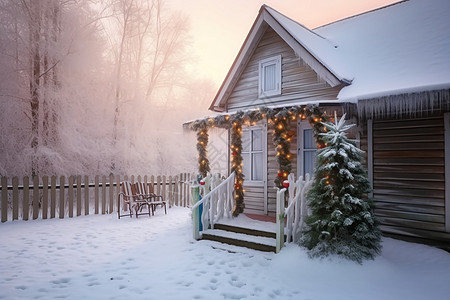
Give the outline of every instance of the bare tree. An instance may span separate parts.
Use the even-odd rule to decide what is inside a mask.
[[[137,172],[147,171],[147,166],[157,164],[164,154],[166,161],[174,159],[183,142],[171,132],[181,130],[180,121],[186,113],[185,108],[176,109],[177,98],[184,97],[189,76],[183,76],[188,31],[186,18],[165,9],[163,0],[0,0],[0,154],[0,175],[7,174],[25,175],[36,174],[108,174],[112,169],[116,172],[132,171]],[[164,148],[155,146],[157,140],[164,141]],[[172,161],[173,168],[180,165]]]
[[[162,0],[110,0],[110,4],[114,17],[105,26],[105,30],[111,42],[111,48],[114,55],[115,73],[114,112],[112,144],[115,148],[121,139],[130,147],[134,146],[136,135],[134,129],[144,122],[146,117],[145,112],[148,106],[155,103],[155,91],[166,93],[179,83],[179,77],[175,76],[183,69],[181,62],[184,58],[184,53],[187,31],[187,19],[180,16],[175,17],[166,13]],[[127,137],[120,137],[118,132],[121,124],[130,129]],[[126,103],[137,113],[134,114],[122,106]],[[112,162],[112,170],[116,169],[116,164]],[[118,39],[114,39],[117,35]]]

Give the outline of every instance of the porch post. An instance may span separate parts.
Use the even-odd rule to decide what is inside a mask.
[[[193,232],[193,237],[196,241],[200,239],[199,226],[200,228],[200,218],[199,207],[195,207],[192,212]],[[199,186],[197,185],[191,187],[191,191],[193,203],[194,206],[199,200]]]
[[[284,239],[284,226],[285,214],[284,197],[286,189],[284,188],[282,189],[277,191],[276,206],[276,253],[279,253],[281,249],[284,245],[285,240]]]
[[[204,177],[206,177],[207,173],[210,171],[210,167],[209,160],[207,156],[208,133],[208,128],[206,122],[203,124],[197,130],[197,149],[199,154],[198,159],[199,169],[199,173]]]
[[[244,177],[242,173],[243,160],[242,155],[242,115],[238,113],[233,122],[231,133],[231,141],[232,161],[231,172],[235,172],[235,198],[233,212],[233,216],[237,216],[244,211],[245,206],[244,201],[244,196],[243,187]]]

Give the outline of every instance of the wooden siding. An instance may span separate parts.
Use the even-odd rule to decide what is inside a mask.
[[[292,104],[299,104],[303,101],[314,99],[318,99],[322,100],[327,99],[334,100],[342,86],[339,85],[333,88],[323,80],[319,79],[317,73],[313,70],[300,58],[295,53],[291,47],[278,36],[274,30],[269,27],[264,34],[234,88],[227,102],[227,110],[235,110],[256,107],[264,105],[283,104],[287,105]],[[282,55],[282,92],[280,96],[259,99],[258,94],[258,68],[260,60],[271,57],[277,55]]]
[[[244,191],[245,189],[244,198],[245,208],[244,212],[247,213],[263,215],[264,213],[264,187],[262,186],[252,186],[246,185],[244,180]]]
[[[277,175],[279,167],[276,156],[276,147],[273,143],[273,124],[270,124],[268,130],[268,162],[267,164],[268,168],[267,173],[268,171],[268,215],[275,216],[276,212],[276,192],[277,190],[275,186],[274,181]],[[292,157],[292,172],[296,175],[297,165],[297,121],[292,121],[289,125],[289,129],[295,132],[295,134],[290,144],[290,150]]]
[[[432,243],[450,243],[450,233],[446,232],[445,215],[445,162],[444,139],[444,120],[443,116],[421,119],[382,120],[373,120],[373,195],[375,203],[375,213],[381,222],[381,228],[384,233],[405,236],[411,239],[428,240]],[[365,126],[361,147],[365,150],[367,149],[367,127]]]

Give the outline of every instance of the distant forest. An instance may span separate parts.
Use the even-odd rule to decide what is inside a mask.
[[[166,174],[195,170],[196,165],[195,135],[183,132],[182,123],[206,114],[206,110],[214,95],[215,87],[209,80],[195,77],[187,71],[186,65],[194,59],[190,54],[189,20],[180,13],[166,8],[162,0],[0,0],[0,176],[49,175]]]

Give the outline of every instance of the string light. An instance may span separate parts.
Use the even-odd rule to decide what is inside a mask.
[[[307,119],[314,129],[314,135],[317,144],[321,147],[326,146],[319,134],[328,130],[318,122],[323,122],[329,120],[326,114],[316,105],[303,105],[286,108],[277,108],[273,109],[264,107],[244,112],[240,111],[231,115],[227,114],[198,120],[190,124],[190,128],[197,132],[197,148],[199,152],[199,171],[202,173],[209,169],[209,162],[207,158],[208,128],[217,127],[231,129],[231,143],[230,143],[232,171],[236,172],[236,179],[235,184],[239,185],[239,192],[236,192],[236,200],[233,214],[236,215],[243,210],[243,191],[242,186],[244,179],[242,172],[243,162],[242,153],[242,125],[256,125],[258,121],[266,119],[268,124],[273,126],[273,141],[276,147],[277,160],[279,168],[275,182],[278,187],[281,187],[282,182],[288,175],[291,171],[291,160],[293,156],[290,152],[290,144],[295,136],[295,132],[288,131],[291,121]]]

